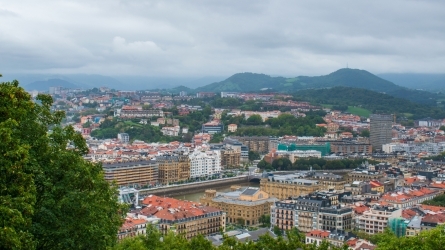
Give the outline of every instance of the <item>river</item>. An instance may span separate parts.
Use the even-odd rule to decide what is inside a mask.
[[[171,197],[173,198],[181,200],[186,200],[190,201],[199,202],[199,199],[204,195],[205,191],[206,190],[201,190],[201,191],[193,193],[183,195],[173,196]],[[216,191],[219,192],[229,192],[232,185],[228,185],[230,186],[224,186],[215,188]],[[244,183],[237,184],[235,185],[246,186],[255,187],[259,187],[260,184],[258,183],[251,182],[248,182]]]

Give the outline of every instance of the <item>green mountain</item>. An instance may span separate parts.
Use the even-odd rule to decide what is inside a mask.
[[[375,113],[384,113],[393,114],[395,113],[399,116],[404,116],[408,118],[417,119],[428,117],[437,118],[445,118],[445,110],[437,107],[433,107],[417,103],[404,99],[366,89],[339,86],[331,88],[300,90],[293,95],[298,100],[308,101],[315,104],[325,104],[341,106],[353,106],[363,108]]]
[[[73,88],[79,88],[79,86],[73,83],[60,79],[47,79],[49,80],[31,82],[23,87],[27,90],[50,91],[49,90],[50,87],[54,87]]]
[[[389,81],[383,79],[364,70],[344,68],[327,75],[310,77],[308,76],[301,76],[293,78],[273,77],[264,74],[246,73],[242,73],[236,74],[223,81],[210,84],[196,89],[196,91],[215,92],[227,91],[228,92],[250,92],[259,91],[265,88],[270,88],[279,92],[293,92],[305,89],[313,89],[328,88],[338,86],[342,86],[367,89],[388,94],[394,96],[410,100],[419,103],[431,105],[435,105],[438,97],[437,94],[418,90],[414,90],[399,86]]]

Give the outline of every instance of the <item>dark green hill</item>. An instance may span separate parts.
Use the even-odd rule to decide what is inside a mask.
[[[244,73],[236,74],[223,81],[210,84],[196,89],[196,91],[221,92],[221,91],[250,92],[259,91],[264,88],[271,88],[276,91],[281,92],[292,92],[304,89],[311,89],[328,88],[338,86],[342,86],[367,89],[388,94],[392,96],[403,98],[419,103],[431,105],[435,105],[438,98],[436,94],[424,91],[414,90],[399,86],[389,81],[383,79],[364,70],[346,68],[338,70],[328,75],[311,77],[305,76],[301,76],[293,78],[273,77],[264,74]]]
[[[445,118],[445,110],[436,107],[432,107],[412,102],[408,100],[369,90],[356,88],[337,86],[337,87],[321,89],[313,89],[297,91],[293,96],[298,100],[303,100],[318,104],[325,104],[347,106],[358,106],[369,110],[374,113],[395,113],[404,116],[411,116],[410,118],[416,119],[428,117],[437,118]]]
[[[38,81],[32,82],[27,85],[24,86],[25,89],[28,90],[49,91],[50,86],[51,87],[55,87],[72,88],[79,88],[79,86],[73,83],[60,79],[47,79],[49,80],[42,81]]]

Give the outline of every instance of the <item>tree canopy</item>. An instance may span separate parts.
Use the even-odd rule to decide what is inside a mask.
[[[84,140],[71,126],[62,127],[60,123],[65,114],[59,111],[51,112],[52,98],[47,95],[39,95],[34,102],[29,94],[20,87],[17,81],[0,83],[0,156],[0,214],[0,249],[105,249],[116,244],[116,234],[122,223],[121,213],[125,210],[118,202],[116,188],[105,182],[101,166],[86,161],[81,157],[89,151]]]

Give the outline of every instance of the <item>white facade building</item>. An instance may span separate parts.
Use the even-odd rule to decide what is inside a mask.
[[[422,152],[425,152],[432,155],[439,154],[444,151],[445,151],[445,144],[444,142],[440,142],[438,143],[391,143],[382,145],[382,149],[385,153],[402,152],[402,151],[411,154],[418,154]]]
[[[190,172],[191,178],[206,177],[221,173],[221,153],[219,150],[215,150],[201,151],[200,148],[189,154],[190,162]]]
[[[363,215],[357,217],[357,226],[359,230],[369,234],[383,233],[384,229],[388,226],[389,219],[394,218],[398,218],[402,216],[402,209],[390,207],[380,206],[374,206],[369,210],[364,212]]]

